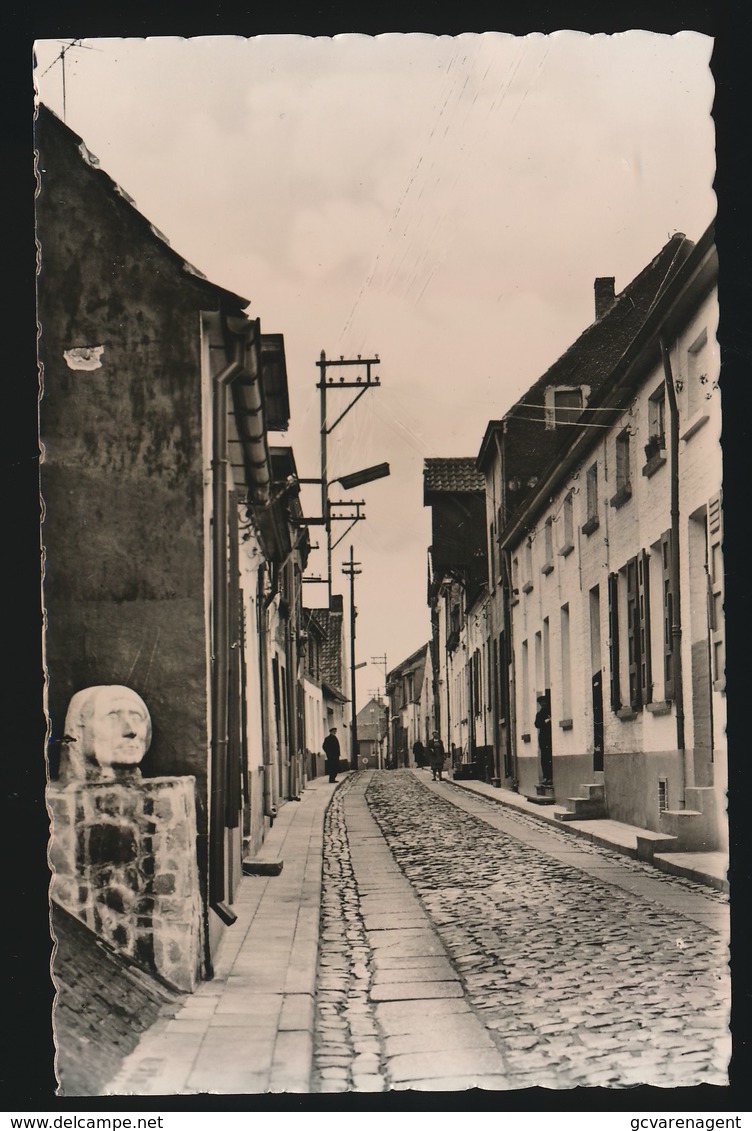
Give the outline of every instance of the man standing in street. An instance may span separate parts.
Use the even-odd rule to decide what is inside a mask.
[[[326,758],[325,767],[328,774],[330,783],[336,782],[339,767],[340,753],[340,747],[339,742],[336,736],[336,728],[331,728],[329,734],[323,741],[323,750]]]

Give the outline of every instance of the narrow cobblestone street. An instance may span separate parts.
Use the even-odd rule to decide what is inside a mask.
[[[726,1083],[730,1043],[728,1034],[727,905],[726,896],[571,836],[452,786],[409,771],[368,772],[352,776],[335,794],[326,819],[313,1090],[323,1092],[404,1088],[633,1086],[642,1083],[668,1087]]]

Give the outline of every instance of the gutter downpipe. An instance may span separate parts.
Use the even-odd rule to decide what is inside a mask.
[[[518,751],[516,737],[516,673],[511,605],[512,587],[511,550],[501,545],[502,533],[500,528],[498,535],[500,557],[503,564],[502,599],[503,627],[505,632],[506,652],[509,663],[504,665],[503,677],[507,686],[507,726],[506,749],[513,775],[515,793],[519,788]],[[508,421],[502,419],[502,440],[496,432],[495,438],[500,465],[500,486],[502,510],[502,530],[507,526],[507,511],[506,441],[508,430]],[[500,762],[498,769],[498,776],[501,783],[502,778]],[[501,655],[498,662],[502,663]]]
[[[260,362],[259,321],[252,322],[243,316],[228,316],[225,320],[226,330],[233,340],[234,357],[212,380],[212,499],[213,521],[212,569],[213,643],[214,671],[211,702],[212,711],[209,886],[209,906],[227,926],[234,924],[238,918],[225,902],[224,836],[229,734],[228,700],[229,686],[229,605],[228,601],[229,573],[227,534],[229,518],[228,497],[228,437],[227,432],[228,390],[242,373],[252,377],[253,415],[259,419],[261,431],[258,435],[243,437],[248,445],[245,453],[251,468],[254,490],[264,504],[269,502],[271,478],[266,447],[262,400],[258,385]],[[255,373],[251,374],[246,364],[246,350],[253,333]]]
[[[274,578],[270,579],[270,593],[263,594],[263,577],[260,573],[260,582],[258,598],[258,619],[259,653],[261,676],[262,742],[264,816],[269,818],[271,828],[276,816],[276,809],[274,804],[272,771],[273,765],[270,736],[269,658],[268,625],[268,609],[277,591]],[[263,566],[263,576],[267,571],[267,565]]]
[[[212,500],[213,519],[212,570],[213,641],[212,646],[214,664],[211,694],[212,725],[210,778],[209,905],[226,925],[232,925],[238,919],[225,902],[224,832],[228,739],[228,647],[229,637],[227,528],[228,524],[228,499],[227,402],[229,385],[244,371],[245,338],[236,337],[234,344],[235,358],[213,377]]]
[[[659,339],[664,372],[670,416],[670,509],[671,531],[671,571],[675,584],[672,625],[672,649],[674,660],[674,672],[676,715],[677,747],[681,754],[681,771],[680,804],[685,807],[685,792],[690,776],[685,745],[685,722],[681,644],[682,631],[679,538],[679,427],[678,408],[670,358],[663,335]]]

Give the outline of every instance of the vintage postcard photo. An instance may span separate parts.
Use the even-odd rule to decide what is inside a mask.
[[[34,60],[43,585],[57,1094],[67,1097],[384,1093],[728,1085],[730,996],[723,489],[712,38],[695,30],[664,34],[633,29],[619,34],[341,34],[37,40]]]

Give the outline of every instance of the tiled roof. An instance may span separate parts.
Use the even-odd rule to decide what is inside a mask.
[[[477,469],[476,459],[472,457],[460,457],[458,458],[429,458],[424,461],[424,488],[426,492],[472,493],[485,490],[485,478]]]
[[[531,401],[536,404],[540,402],[539,392],[549,385],[578,384],[585,381],[592,386],[598,386],[611,371],[644,322],[651,308],[669,280],[689,254],[694,244],[679,232],[671,237],[658,254],[615,298],[613,305],[601,317],[594,320],[575,341],[531,387],[520,399],[510,412],[525,411]]]
[[[342,688],[345,680],[345,674],[343,670],[342,637],[343,612],[323,608],[309,610],[309,612],[326,635],[321,644],[321,657],[320,662],[322,679],[336,688]]]
[[[680,232],[671,237],[654,259],[616,296],[608,310],[589,325],[575,341],[521,397],[504,417],[508,429],[513,421],[521,445],[520,452],[515,452],[507,473],[525,478],[529,463],[538,470],[555,452],[570,441],[575,429],[566,427],[556,431],[545,428],[544,391],[550,387],[576,387],[584,384],[590,388],[592,398],[607,379],[643,325],[653,305],[695,246]],[[482,467],[493,454],[492,435],[503,425],[500,420],[489,421],[477,461]]]
[[[401,676],[412,667],[414,667],[422,672],[423,668],[423,664],[429,645],[425,644],[418,649],[388,672],[387,677],[388,682]]]

